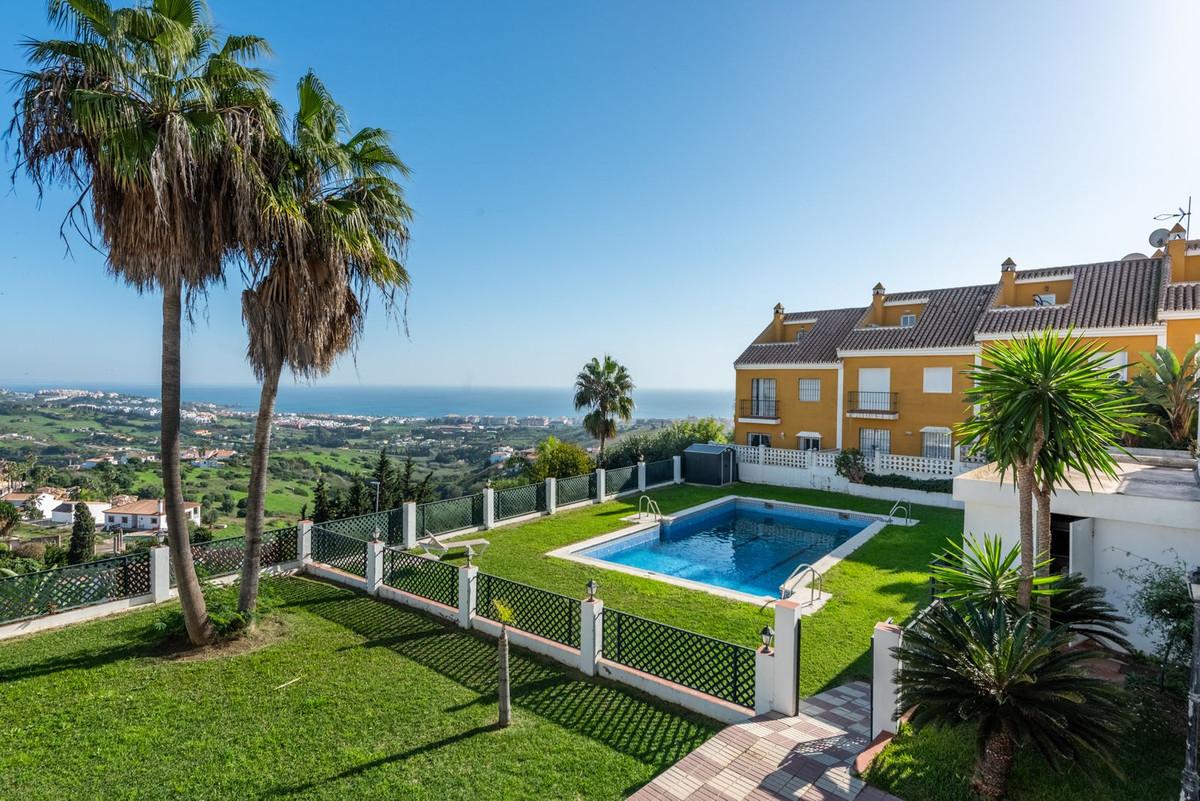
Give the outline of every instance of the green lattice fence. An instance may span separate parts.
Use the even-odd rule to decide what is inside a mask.
[[[476,615],[500,623],[494,602],[500,600],[509,606],[515,616],[511,627],[576,648],[580,648],[581,602],[573,598],[481,572],[477,576]]]
[[[417,538],[422,537],[428,534],[439,534],[460,529],[483,526],[484,498],[483,493],[421,504],[417,508]]]
[[[0,624],[60,612],[66,610],[149,593],[151,588],[149,553],[143,553],[100,560],[82,564],[8,577],[0,578]]]
[[[366,574],[367,546],[365,541],[357,538],[342,535],[324,528],[323,526],[313,526],[311,534],[311,557],[314,561],[343,571],[350,574],[365,578]]]
[[[387,510],[351,517],[325,521],[319,524],[324,529],[343,536],[350,537],[365,541],[373,539],[377,536],[391,542],[392,517],[395,517],[396,524],[395,538],[399,539],[400,533],[399,524],[400,518],[399,510]],[[393,516],[392,511],[398,513]]]
[[[245,543],[244,535],[230,537],[192,544],[193,561],[200,578],[212,578],[232,574],[240,571],[244,555]],[[297,531],[295,525],[263,532],[260,561],[262,567],[289,562],[297,559]],[[170,580],[171,586],[176,586],[176,578],[172,569]]]
[[[546,510],[545,482],[531,484],[503,489],[495,491],[493,497],[494,518],[500,520]]]
[[[387,548],[384,552],[384,568],[383,583],[398,590],[432,600],[451,607],[458,607],[458,570],[455,566],[428,558],[406,553],[397,548]]]
[[[637,465],[606,470],[605,477],[605,492],[609,495],[617,494],[637,490],[638,486]]]
[[[666,459],[646,463],[646,485],[649,486],[671,482],[674,480],[674,459]]]
[[[754,707],[755,649],[716,639],[606,607],[602,612],[603,650],[604,658],[745,707]]]
[[[594,472],[582,475],[556,479],[556,505],[561,506],[585,500],[595,498],[595,485],[596,477]]]

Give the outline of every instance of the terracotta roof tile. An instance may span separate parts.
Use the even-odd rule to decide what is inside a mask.
[[[1191,282],[1187,283],[1164,284],[1159,305],[1161,311],[1193,311],[1200,310],[1200,282]]]
[[[783,316],[785,322],[816,319],[810,331],[799,340],[777,343],[752,344],[735,360],[735,365],[833,363],[837,359],[836,352],[845,335],[864,314],[865,307],[788,313]]]
[[[885,301],[928,298],[923,310],[918,316],[916,325],[909,327],[890,326],[862,327],[853,329],[842,342],[838,349],[850,351],[887,349],[956,347],[974,345],[974,326],[995,292],[995,284],[980,285],[891,294],[885,296]]]

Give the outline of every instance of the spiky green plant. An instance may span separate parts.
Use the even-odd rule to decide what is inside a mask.
[[[606,440],[616,437],[618,420],[626,422],[633,418],[634,403],[632,396],[634,384],[627,370],[609,355],[605,355],[603,361],[595,357],[586,364],[577,376],[575,384],[574,406],[576,410],[590,409],[583,419],[583,427],[590,435],[599,440],[599,464],[603,466]]]
[[[1200,399],[1200,343],[1196,343],[1180,358],[1166,346],[1158,346],[1154,352],[1141,354],[1147,369],[1132,378],[1132,387],[1155,416],[1154,422],[1166,434],[1168,447],[1187,449],[1195,446],[1197,404]]]

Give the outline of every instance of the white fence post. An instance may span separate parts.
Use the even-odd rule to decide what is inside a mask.
[[[482,528],[486,530],[494,527],[495,523],[494,496],[495,491],[489,486],[483,489],[483,524]]]
[[[756,715],[761,715],[771,711],[773,698],[775,677],[774,676],[775,658],[774,653],[765,645],[756,652],[755,665],[755,685],[754,710]]]
[[[459,626],[465,629],[469,629],[476,612],[476,579],[478,572],[478,566],[463,566],[459,568],[458,581],[458,618]]]
[[[545,480],[545,496],[546,514],[551,515],[555,514],[557,510],[556,487],[556,477],[547,477]]]
[[[765,455],[766,447],[764,444],[760,443],[758,447],[757,460],[757,464],[761,465],[765,463]]]
[[[873,457],[873,466],[871,471],[877,475],[881,475],[883,472],[882,464],[883,460],[883,455],[881,451],[875,450]]]
[[[952,476],[956,476],[963,472],[965,472],[963,468],[963,464],[961,460],[961,446],[956,445],[952,447]]]
[[[384,569],[384,555],[385,543],[379,539],[372,539],[366,543],[366,550],[367,556],[365,576],[367,594],[377,595],[382,582]]]
[[[644,492],[646,488],[646,463],[641,457],[637,463],[638,489],[640,492]]]
[[[313,522],[309,520],[302,520],[298,522],[297,531],[298,542],[297,547],[297,558],[300,562],[302,567],[312,561],[312,532]]]
[[[595,675],[597,664],[603,650],[603,631],[601,623],[603,612],[603,601],[599,599],[581,601],[580,664],[579,669],[586,675],[591,676]]]
[[[875,625],[872,640],[871,727],[872,740],[882,732],[896,732],[895,718],[898,707],[898,689],[895,682],[895,672],[898,667],[898,661],[892,652],[892,648],[899,646],[902,638],[902,629],[897,625],[880,622]]]
[[[169,548],[164,545],[151,547],[150,552],[150,584],[153,603],[159,603],[165,601],[169,598],[170,588],[170,569]]]
[[[601,503],[605,500],[606,492],[605,480],[606,470],[599,468],[595,471],[597,480],[596,483],[597,490],[596,503]]]
[[[421,534],[417,529],[417,503],[409,501],[402,504],[402,546],[406,549],[412,549],[416,547],[416,541]]]
[[[673,461],[673,481],[675,484],[679,484],[683,482],[682,469],[682,455],[676,455],[672,457]]]
[[[797,600],[788,599],[775,602],[775,647],[773,677],[774,681],[774,691],[772,695],[772,710],[789,716],[797,714],[798,693],[797,689],[798,675],[797,667],[799,650],[801,646],[800,635],[800,604]]]

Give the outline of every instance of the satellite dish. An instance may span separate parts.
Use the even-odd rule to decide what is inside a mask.
[[[1132,252],[1123,257],[1122,261],[1144,260],[1148,258],[1145,254],[1138,252]]]
[[[1149,237],[1149,243],[1156,248],[1160,248],[1165,245],[1169,237],[1170,232],[1164,228],[1159,228],[1152,232]]]

